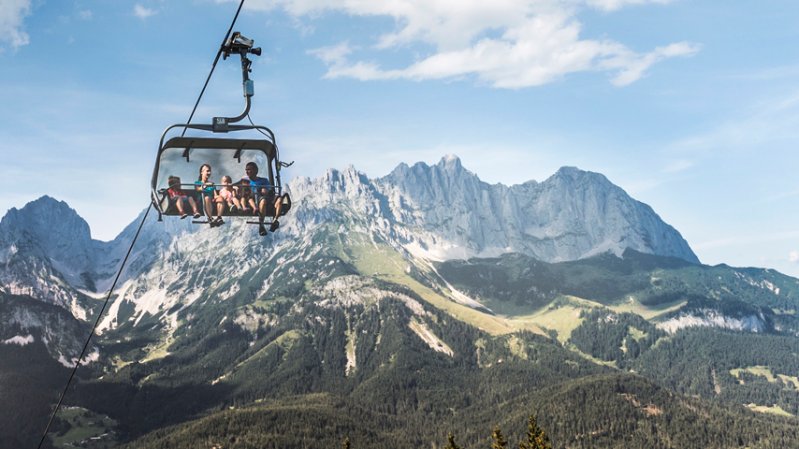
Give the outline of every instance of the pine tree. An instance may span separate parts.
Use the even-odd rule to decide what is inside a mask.
[[[447,445],[444,449],[462,449],[455,443],[453,434],[451,432],[449,433],[448,434],[448,441]]]
[[[493,442],[491,448],[492,449],[507,449],[507,442],[501,432],[500,428],[496,425],[492,433]]]
[[[544,430],[540,428],[534,415],[530,415],[528,422],[528,428],[526,436],[527,436],[526,441],[521,442],[519,445],[519,449],[552,449],[551,443]]]

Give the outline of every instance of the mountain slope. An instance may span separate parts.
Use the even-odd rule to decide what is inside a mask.
[[[617,447],[631,435],[640,447],[668,446],[672,434],[684,427],[691,436],[705,428],[708,447],[728,447],[723,423],[738,419],[760,430],[754,435],[732,432],[744,444],[762,445],[767,439],[793,445],[796,436],[782,428],[796,419],[756,415],[740,408],[741,400],[773,401],[792,380],[791,367],[764,361],[779,382],[764,396],[752,395],[745,383],[765,372],[754,358],[710,366],[724,391],[724,406],[692,401],[625,371],[635,370],[675,391],[705,395],[715,387],[690,389],[698,374],[685,379],[668,370],[648,371],[643,364],[682,364],[686,330],[666,323],[718,323],[716,312],[725,319],[757,324],[744,329],[795,342],[797,281],[774,272],[702,266],[676,231],[600,175],[565,168],[545,182],[509,187],[485,184],[449,156],[436,165],[401,166],[384,178],[373,180],[353,169],[331,170],[317,180],[297,179],[290,184],[295,204],[278,232],[261,239],[253,226],[234,220],[215,230],[169,217],[161,224],[150,214],[100,326],[92,361],[82,372],[66,404],[86,408],[95,421],[115,423],[105,441],[128,441],[156,432],[133,444],[196,444],[197,426],[223,427],[220,419],[265,420],[291,428],[290,419],[306,416],[327,431],[326,442],[340,438],[335,428],[348,429],[380,445],[389,440],[424,446],[436,440],[437,431],[467,422],[468,447],[477,447],[502,410],[501,423],[522,423],[536,403],[554,418],[546,424],[564,446]],[[24,226],[18,217],[0,222],[9,233],[0,248],[7,252],[0,270],[17,284],[62,289],[64,297],[41,297],[42,301],[68,306],[76,301],[91,318],[139,223],[135,221],[112,242],[95,242],[84,234],[70,251],[85,251],[88,262],[66,259],[37,244],[46,227]],[[252,431],[253,442],[266,437],[284,447],[299,447],[301,437]],[[615,412],[607,418],[598,415],[603,404],[584,402],[593,392]],[[59,418],[60,430],[84,431],[82,423]],[[498,254],[490,259],[441,260],[480,254]],[[42,199],[61,214],[70,213],[51,199]],[[773,340],[760,340],[752,346],[767,347]],[[52,355],[61,341],[44,347]],[[435,426],[412,435],[435,418]],[[708,337],[708,351],[721,347]],[[247,411],[219,413],[233,406]],[[210,431],[208,438],[231,437]],[[319,434],[306,428],[306,438]]]

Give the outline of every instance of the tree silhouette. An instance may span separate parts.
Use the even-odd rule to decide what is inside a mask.
[[[507,442],[501,432],[500,428],[496,425],[492,433],[493,442],[492,443],[491,449],[507,449]]]
[[[552,449],[551,443],[545,432],[538,425],[535,416],[531,414],[528,420],[528,429],[526,435],[526,441],[521,442],[519,445],[519,449]]]
[[[448,441],[447,445],[444,449],[461,449],[455,442],[453,434],[450,432],[447,437]]]

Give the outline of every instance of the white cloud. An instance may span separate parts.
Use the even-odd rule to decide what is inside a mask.
[[[629,5],[640,5],[650,3],[668,4],[673,0],[586,0],[586,3],[591,6],[608,11],[613,11]]]
[[[147,8],[138,3],[134,5],[133,12],[135,16],[143,20],[144,20],[156,14],[158,12],[153,9]]]
[[[23,29],[23,20],[31,11],[31,0],[3,0],[0,4],[0,45],[7,44],[16,49],[29,43],[29,36]],[[0,46],[0,53],[4,49]]]
[[[91,20],[93,17],[93,12],[90,10],[82,10],[78,12],[78,17],[83,20]]]
[[[799,261],[799,251],[798,251],[795,250],[790,252],[788,258],[791,263],[798,263]]]
[[[336,11],[359,17],[387,16],[394,19],[397,28],[375,39],[370,50],[393,50],[420,43],[434,49],[403,68],[387,69],[378,62],[358,60],[356,53],[347,43],[321,48],[314,52],[328,67],[327,78],[348,77],[363,80],[388,79],[453,79],[472,76],[494,87],[514,89],[547,84],[571,73],[590,71],[609,72],[614,86],[626,86],[640,79],[653,64],[672,57],[693,55],[699,50],[699,46],[686,42],[672,43],[645,53],[638,53],[617,42],[608,39],[594,40],[581,37],[582,25],[576,18],[582,7],[611,11],[633,4],[666,3],[670,0],[466,0],[397,0],[389,2],[366,0],[252,0],[244,5],[248,9],[266,11],[281,8],[295,18],[317,16],[325,12]]]

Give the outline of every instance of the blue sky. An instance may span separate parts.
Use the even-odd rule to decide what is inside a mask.
[[[384,175],[401,162],[436,162],[446,154],[458,154],[466,167],[488,182],[510,184],[546,179],[563,165],[602,173],[637,199],[648,204],[683,235],[704,263],[768,267],[799,277],[799,150],[799,3],[792,1],[731,2],[674,0],[384,0],[248,0],[236,27],[265,51],[254,65],[255,90],[252,118],[276,131],[284,158],[297,161],[284,176],[318,176],[328,169],[353,165],[373,178]],[[158,140],[165,126],[186,121],[239,1],[228,0],[128,1],[0,0],[0,174],[6,187],[0,199],[0,212],[47,194],[66,201],[90,223],[94,238],[110,240],[147,205],[149,181]],[[242,104],[238,62],[221,62],[195,119],[207,122],[213,115],[238,115]]]

